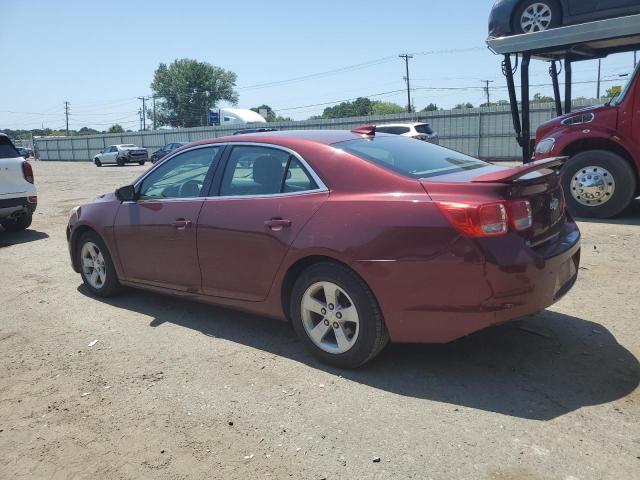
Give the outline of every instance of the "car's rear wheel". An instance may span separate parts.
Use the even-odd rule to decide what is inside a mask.
[[[314,356],[326,363],[343,368],[354,368],[362,365],[376,356],[384,347],[389,339],[382,314],[374,295],[364,281],[355,272],[344,266],[336,263],[324,262],[313,265],[303,272],[296,282],[292,292],[290,310],[292,322],[297,333],[301,340]]]
[[[118,293],[121,288],[112,259],[106,246],[100,237],[95,232],[87,232],[79,239],[76,250],[77,262],[85,286],[94,294],[101,297],[109,297]]]
[[[97,167],[101,167],[102,165],[102,164],[100,160],[96,158],[94,161],[94,162]]]
[[[5,220],[0,223],[6,232],[14,232],[23,231],[27,229],[31,225],[32,221],[32,214],[26,214],[14,219]]]
[[[617,154],[604,150],[590,150],[574,155],[562,169],[562,181],[569,210],[576,217],[610,218],[620,213],[633,201],[636,189],[636,173],[626,160]]]
[[[516,10],[513,20],[513,25],[515,33],[532,33],[546,30],[560,26],[562,23],[562,12],[560,7],[556,1],[552,0],[527,0],[520,5]]]

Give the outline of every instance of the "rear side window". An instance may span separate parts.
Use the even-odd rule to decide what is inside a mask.
[[[419,142],[406,137],[382,137],[364,138],[340,142],[332,145],[335,147],[406,176],[417,179],[426,178],[464,170],[479,168],[488,165],[485,162],[452,150],[424,142]]]
[[[220,196],[240,196],[257,195],[261,196],[274,194],[302,192],[317,189],[317,185],[297,159],[285,151],[273,148],[253,146],[235,146],[229,157],[223,178],[220,192]]]
[[[16,149],[14,147],[12,143],[9,138],[3,135],[0,135],[0,158],[16,158],[20,156]]]
[[[421,134],[431,135],[435,132],[429,124],[419,124],[421,125],[417,125],[414,127],[417,132]]]

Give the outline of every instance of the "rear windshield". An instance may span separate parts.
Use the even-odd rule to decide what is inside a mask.
[[[363,138],[336,143],[333,146],[406,176],[417,179],[425,178],[484,167],[487,163],[461,153],[438,146],[406,137],[388,136],[381,136],[372,138]]]
[[[421,134],[425,134],[430,135],[434,133],[433,129],[432,128],[429,124],[419,124],[421,125],[417,125],[414,127],[417,132]]]
[[[383,133],[385,133],[397,135],[401,135],[409,132],[410,128],[409,127],[397,126],[378,126],[380,127],[376,127],[376,131]]]
[[[0,135],[0,158],[16,158],[20,156],[20,155],[16,150],[11,142],[7,136]]]

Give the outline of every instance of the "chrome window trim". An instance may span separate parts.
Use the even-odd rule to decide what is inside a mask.
[[[327,186],[301,155],[290,148],[278,145],[266,143],[240,141],[234,142],[214,143],[199,145],[174,153],[168,154],[159,161],[133,184],[136,191],[145,178],[149,175],[162,164],[178,155],[197,149],[216,147],[237,146],[252,146],[272,148],[282,150],[295,157],[315,182],[318,188],[299,192],[289,192],[273,194],[245,195],[225,196],[219,195],[198,197],[180,198],[154,199],[142,199],[135,202],[122,202],[125,203],[136,203],[154,201],[196,200],[201,199],[230,199],[253,198],[264,198],[294,196],[313,193],[328,192],[329,190]]]

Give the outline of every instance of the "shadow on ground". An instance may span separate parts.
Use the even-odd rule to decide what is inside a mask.
[[[11,246],[13,245],[27,243],[48,238],[50,236],[46,233],[33,230],[26,230],[19,232],[6,232],[0,226],[0,248]]]
[[[640,225],[640,199],[637,199],[619,215],[613,218],[607,219],[581,218],[576,219],[580,222],[597,223],[623,225]]]
[[[152,316],[151,327],[160,328],[167,322],[198,331],[209,337],[220,338],[289,358],[307,365],[353,381],[400,395],[436,401],[534,420],[549,420],[587,406],[611,402],[634,392],[640,380],[640,365],[634,355],[619,344],[608,330],[594,322],[546,310],[535,316],[486,330],[446,345],[389,345],[377,359],[357,370],[341,370],[319,363],[302,348],[289,324],[256,316],[143,291],[129,290],[122,296],[110,299],[92,299],[106,302],[112,306]],[[83,285],[77,289],[86,296],[90,295]]]

